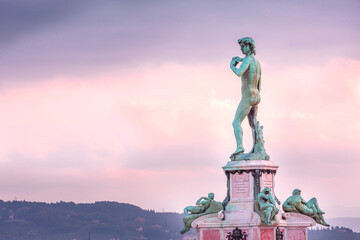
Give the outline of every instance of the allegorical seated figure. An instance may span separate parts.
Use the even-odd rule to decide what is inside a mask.
[[[190,211],[191,214],[197,214],[205,212],[206,209],[210,206],[211,200],[214,200],[214,194],[209,192],[208,197],[202,197],[197,200],[196,205],[198,206],[189,206],[185,208],[184,207],[184,212],[186,216],[188,216]]]
[[[330,226],[330,225],[326,223],[323,217],[324,212],[321,210],[319,206],[316,198],[313,198],[306,202],[301,196],[301,190],[297,189],[293,189],[292,196],[290,197],[283,203],[282,207],[285,212],[293,212],[302,214],[308,216],[312,218],[318,223],[325,226]]]
[[[223,206],[221,202],[218,202],[214,200],[214,193],[210,193],[209,192],[208,197],[202,197],[197,200],[196,205],[198,206],[189,206],[185,208],[184,209],[185,216],[183,219],[184,225],[184,229],[179,233],[183,234],[188,231],[191,227],[191,223],[197,218],[208,214],[217,213],[223,210]]]
[[[276,206],[275,201],[271,193],[271,189],[267,187],[263,189],[263,191],[258,194],[255,200],[254,210],[260,215],[261,221],[267,225],[271,225],[275,223],[276,219],[276,215],[279,211],[279,210]]]

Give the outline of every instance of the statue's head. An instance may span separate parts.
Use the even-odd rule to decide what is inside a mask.
[[[267,195],[270,194],[271,190],[269,187],[265,187],[263,190],[263,193]]]
[[[213,201],[214,197],[214,193],[209,193],[208,196],[208,198],[212,199]]]
[[[295,195],[300,195],[301,191],[300,189],[294,189],[292,193],[293,197]]]
[[[244,37],[240,39],[238,39],[238,42],[241,47],[242,48],[246,46],[249,46],[250,50],[250,53],[256,55],[255,44],[254,40],[250,37]]]

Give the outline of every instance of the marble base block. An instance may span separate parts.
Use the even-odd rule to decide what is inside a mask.
[[[259,223],[255,224],[260,219],[254,211],[254,215],[257,220],[249,223],[224,220],[221,220],[221,214],[213,214],[205,216],[195,220],[192,224],[192,227],[197,229],[197,240],[227,240],[226,236],[230,233],[237,227],[248,235],[247,240],[276,240],[276,228],[279,227],[280,231],[282,231],[284,236],[284,240],[308,240],[307,232],[307,228],[316,225],[316,222],[311,218],[302,214],[292,213],[285,213],[279,215],[282,216],[288,214],[287,218],[281,218],[274,226],[270,226]]]
[[[211,214],[203,216],[193,221],[192,225],[197,231],[197,240],[227,240],[226,236],[230,233],[237,227],[248,235],[247,240],[276,240],[276,229],[279,228],[282,232],[284,236],[283,240],[307,240],[307,227],[316,226],[315,221],[310,217],[295,213],[283,213],[280,205],[276,206],[280,210],[278,214],[274,225],[266,225],[262,223],[260,217],[254,210],[254,199],[257,194],[266,187],[269,187],[273,196],[276,197],[275,190],[275,175],[278,167],[274,162],[267,160],[257,160],[243,161],[229,161],[223,168],[227,178],[227,193],[225,210],[216,214]]]
[[[225,218],[237,221],[252,223],[255,221],[254,215],[259,216],[254,211],[254,200],[256,195],[265,187],[269,187],[273,196],[276,196],[274,189],[275,185],[274,180],[278,167],[274,162],[266,160],[254,160],[250,161],[229,161],[223,168],[224,171],[228,179],[228,191],[227,195],[228,203],[225,209]]]

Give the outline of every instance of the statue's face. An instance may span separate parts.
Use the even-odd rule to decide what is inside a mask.
[[[270,189],[267,187],[263,190],[266,195],[270,194]]]
[[[241,49],[242,53],[246,55],[250,52],[250,48],[249,45],[241,45]]]
[[[213,200],[214,198],[214,194],[209,194],[208,197]]]

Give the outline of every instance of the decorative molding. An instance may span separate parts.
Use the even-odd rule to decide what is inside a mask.
[[[255,200],[257,196],[260,192],[260,177],[262,176],[263,172],[259,169],[254,169],[252,172],[252,174],[254,178],[254,198]]]
[[[227,194],[225,198],[222,203],[223,207],[224,211],[225,210],[228,203],[230,200],[230,174],[229,172],[225,172],[225,174],[227,178]],[[222,220],[225,220],[225,211],[224,212],[224,216]]]
[[[254,173],[256,171],[260,171],[261,173],[274,174],[274,175],[276,174],[276,170],[266,169],[255,169],[247,170],[243,170],[237,169],[239,170],[227,170],[226,169],[225,174],[227,173],[234,174],[236,173],[241,174],[245,172],[246,173]]]

